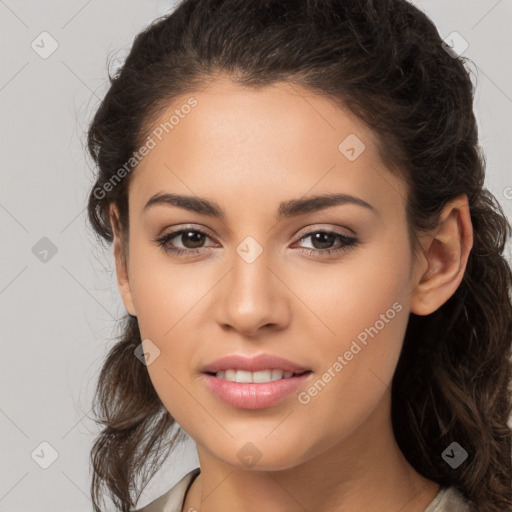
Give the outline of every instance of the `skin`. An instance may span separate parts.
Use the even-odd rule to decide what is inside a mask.
[[[196,443],[201,470],[187,494],[183,511],[193,508],[202,512],[241,511],[423,511],[439,492],[439,485],[417,473],[407,462],[397,444],[391,425],[391,382],[403,342],[409,312],[424,316],[436,310],[452,296],[461,282],[472,243],[472,229],[466,195],[458,197],[445,208],[437,229],[418,237],[424,251],[414,260],[409,244],[405,214],[406,185],[384,167],[376,148],[376,136],[361,120],[323,98],[301,88],[283,83],[259,90],[244,89],[219,76],[208,88],[193,95],[199,103],[141,162],[133,175],[129,190],[129,240],[126,254],[115,207],[111,207],[117,278],[126,311],[137,316],[143,340],[149,339],[161,352],[147,368],[153,385],[166,408]],[[313,369],[306,390],[328,370],[364,329],[374,325],[397,302],[403,308],[389,320],[309,403],[301,404],[294,393],[276,406],[256,410],[238,409],[222,403],[206,386],[199,369],[223,355],[234,353],[253,355],[265,352],[279,355]],[[346,193],[364,199],[378,210],[378,214],[349,203],[278,221],[274,217],[280,201],[333,192]],[[157,192],[197,195],[217,202],[225,212],[223,220],[161,204],[142,212],[146,201]],[[204,252],[191,257],[168,254],[153,239],[184,226],[209,232],[196,243],[180,235],[171,240],[179,248],[203,247]],[[330,228],[360,241],[355,247],[325,256],[300,254],[303,248],[323,250],[343,245],[335,238],[322,245],[302,236]],[[356,134],[367,148],[352,162],[337,147],[349,134]],[[254,238],[264,250],[250,265],[235,250],[248,235]],[[254,444],[262,457],[250,468],[237,455],[247,442]],[[191,96],[187,94],[173,102],[158,122],[163,122]]]

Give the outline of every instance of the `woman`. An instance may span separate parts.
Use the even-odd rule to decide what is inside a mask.
[[[140,511],[402,511],[415,512],[510,511],[512,504],[510,456],[510,349],[512,336],[511,271],[502,253],[511,228],[496,200],[484,187],[484,164],[473,109],[473,88],[463,60],[447,49],[429,18],[405,0],[183,0],[172,14],[161,18],[137,36],[127,60],[116,75],[89,128],[89,149],[99,170],[89,200],[89,218],[97,234],[113,245],[119,289],[127,312],[120,341],[110,351],[99,378],[94,412],[104,426],[91,451],[93,508],[99,512],[104,487],[120,511],[133,510],[144,486],[185,432],[196,442],[200,466]]]

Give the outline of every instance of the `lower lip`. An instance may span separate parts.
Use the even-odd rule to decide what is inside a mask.
[[[311,376],[313,372],[308,372],[303,374],[266,383],[240,383],[234,382],[209,374],[203,373],[206,383],[209,388],[220,400],[233,407],[244,409],[259,409],[272,406],[276,404],[299,389]]]

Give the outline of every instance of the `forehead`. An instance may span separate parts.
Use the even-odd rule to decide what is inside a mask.
[[[403,199],[403,184],[385,168],[378,154],[376,135],[358,118],[348,110],[335,105],[332,101],[296,85],[281,83],[258,89],[243,87],[225,79],[218,79],[205,89],[177,97],[161,114],[148,133],[154,146],[143,159],[135,171],[130,189],[130,200],[139,211],[154,192],[171,190],[192,195],[222,195],[217,202],[222,202],[223,198],[256,203],[264,198],[278,201],[311,193],[323,193],[335,190],[364,197],[370,203],[386,202],[384,186],[394,191],[395,197],[386,196],[396,204],[398,198]]]

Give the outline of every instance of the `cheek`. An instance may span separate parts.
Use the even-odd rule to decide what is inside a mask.
[[[302,320],[310,331],[313,327],[324,340],[330,337],[345,343],[363,333],[361,339],[365,337],[364,332],[378,322],[378,327],[382,327],[381,315],[385,316],[385,329],[380,329],[382,336],[396,339],[396,335],[402,332],[405,314],[399,315],[397,309],[406,310],[408,306],[410,258],[408,250],[407,240],[392,234],[388,234],[377,241],[371,242],[342,257],[339,262],[331,265],[318,266],[309,272],[286,273],[286,279],[294,284],[294,293],[303,299],[307,308],[302,308]],[[392,242],[387,240],[400,240]]]
[[[141,333],[150,338],[164,339],[172,334],[178,321],[188,313],[207,291],[207,284],[194,265],[172,263],[170,258],[162,249],[152,245],[153,244],[144,240],[140,243],[135,243],[130,254],[130,287],[134,304],[137,311]]]
[[[135,243],[130,254],[130,288],[137,313],[141,339],[151,341],[149,345],[157,356],[147,369],[155,390],[166,407],[172,414],[176,411],[177,419],[181,416],[179,411],[194,410],[194,404],[186,390],[189,386],[190,374],[195,369],[194,364],[199,342],[197,337],[198,327],[197,308],[211,287],[205,276],[194,270],[192,265],[181,265],[171,264],[165,253],[159,254],[160,249],[153,248],[146,242]]]
[[[323,325],[316,320],[313,328],[309,320],[304,321],[304,329],[309,330],[311,337],[318,340],[315,355],[321,369],[318,398],[311,397],[311,411],[320,414],[335,403],[340,405],[333,410],[337,423],[348,421],[347,418],[361,418],[374,407],[391,382],[399,357],[408,320],[408,289],[409,259],[408,248],[405,242],[400,248],[395,244],[381,245],[345,260],[337,269],[315,280],[315,286],[308,289],[305,282],[299,296],[307,296],[312,309],[319,312]]]

